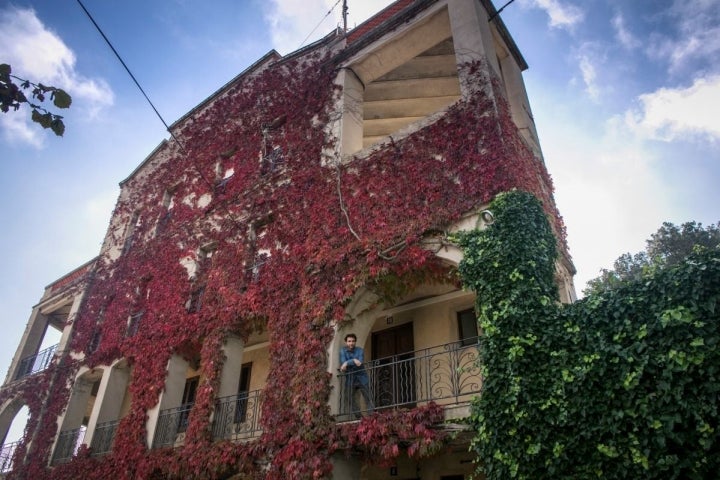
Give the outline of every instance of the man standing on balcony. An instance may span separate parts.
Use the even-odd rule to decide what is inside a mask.
[[[357,338],[354,333],[349,333],[344,337],[345,345],[340,352],[340,369],[345,375],[345,380],[342,405],[344,411],[340,413],[347,413],[347,406],[351,407],[350,413],[354,414],[355,418],[359,419],[361,417],[359,407],[356,400],[356,394],[358,390],[364,398],[366,405],[368,411],[373,411],[374,405],[369,390],[369,378],[364,366],[364,352],[362,348],[356,346]]]

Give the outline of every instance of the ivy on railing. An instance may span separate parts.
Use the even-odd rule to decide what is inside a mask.
[[[105,422],[97,424],[93,433],[91,444],[92,456],[101,456],[111,452],[116,430],[120,420]]]
[[[0,453],[0,473],[4,473],[12,471],[13,467],[14,457],[17,446],[19,445],[21,441],[10,442],[12,443],[3,444]]]
[[[52,463],[54,464],[58,464],[70,461],[77,453],[83,441],[86,430],[85,426],[75,429],[63,431],[59,433],[54,452]]]

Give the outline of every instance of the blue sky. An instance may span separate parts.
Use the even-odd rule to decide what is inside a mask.
[[[547,165],[555,183],[557,203],[566,222],[571,253],[578,271],[577,291],[624,252],[642,250],[646,238],[664,221],[716,223],[720,218],[720,65],[720,3],[716,0],[516,0],[500,14],[530,66],[524,77]],[[0,63],[10,63],[16,75],[65,88],[73,97],[73,105],[66,113],[66,135],[60,139],[30,123],[27,111],[0,115],[0,247],[6,254],[0,281],[0,326],[0,373],[5,375],[30,313],[46,285],[98,253],[119,190],[118,185],[167,135],[162,125],[75,0],[0,0]],[[173,122],[272,48],[283,54],[296,50],[317,26],[309,42],[327,33],[339,23],[339,6],[326,16],[337,0],[126,0],[121,2],[83,0],[168,123]],[[392,2],[383,0],[349,0],[350,27]]]

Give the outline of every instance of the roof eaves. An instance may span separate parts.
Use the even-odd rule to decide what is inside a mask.
[[[119,182],[119,185],[121,188],[130,180],[151,160],[163,147],[167,145],[168,141],[167,139],[163,139],[153,150],[126,178]]]
[[[351,43],[362,37],[364,34],[372,30],[397,13],[411,4],[414,0],[397,0],[371,17],[349,32],[347,36],[348,43]]]
[[[259,68],[265,65],[275,63],[283,57],[274,49],[270,51],[217,90],[173,123],[168,127],[172,130],[205,106],[214,99],[226,91],[231,86],[240,79],[250,74]],[[157,153],[162,148],[167,145],[168,139],[163,139],[160,143],[126,178],[119,183],[121,187],[135,176]]]
[[[496,27],[500,35],[516,61],[521,71],[524,71],[528,69],[528,65],[511,35],[491,0],[479,0],[488,13]]]
[[[320,39],[312,43],[298,49],[284,56],[275,63],[281,64],[303,55],[318,48],[332,43],[343,38],[337,29],[335,29]]]
[[[213,93],[169,126],[171,130],[176,128],[182,122],[193,115],[199,110],[223,93],[231,86],[240,79],[250,74],[254,71],[265,65],[274,63],[283,58],[275,49],[273,49],[226,83]]]
[[[46,286],[45,289],[51,289],[65,280],[73,276],[73,275],[77,275],[77,278],[73,278],[69,283],[73,283],[78,280],[86,276],[89,272],[96,261],[98,260],[99,256],[96,256],[79,266],[67,273],[58,278]]]

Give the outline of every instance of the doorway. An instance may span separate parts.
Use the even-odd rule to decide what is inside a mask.
[[[375,404],[376,408],[402,406],[414,406],[416,396],[415,385],[415,370],[413,323],[409,322],[400,326],[372,333],[373,366],[371,370]]]

